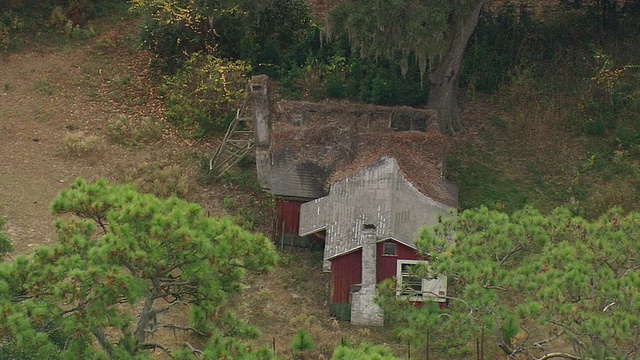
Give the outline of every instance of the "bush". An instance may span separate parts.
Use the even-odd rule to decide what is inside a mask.
[[[223,58],[245,61],[259,71],[275,76],[281,72],[280,68],[292,62],[304,62],[308,48],[305,40],[316,27],[312,24],[309,10],[304,0],[249,0],[227,4],[223,1],[214,3],[192,0],[181,0],[171,6],[166,6],[165,1],[153,0],[132,0],[133,7],[143,15],[144,23],[140,33],[143,46],[155,54],[154,64],[167,73],[175,73],[194,53],[201,53]]]
[[[88,135],[83,131],[78,131],[71,133],[67,134],[64,139],[64,152],[69,155],[80,156],[87,154],[96,150],[100,143],[100,138],[95,135]]]
[[[5,218],[0,216],[0,260],[1,262],[5,255],[15,250],[12,244],[12,243],[5,230],[5,226],[6,222]]]
[[[314,54],[306,60],[305,64],[292,67],[288,73],[281,78],[281,94],[288,98],[305,98],[318,99],[327,97],[339,99],[345,99],[356,102],[373,103],[383,105],[403,105],[412,106],[421,105],[426,102],[428,91],[427,80],[422,77],[415,63],[410,64],[406,75],[402,76],[400,67],[384,60],[375,60],[363,59],[359,56],[350,52],[347,38],[338,38],[325,45],[324,49]]]
[[[123,182],[129,183],[135,185],[140,192],[150,193],[163,198],[172,196],[185,197],[189,192],[189,179],[183,172],[179,166],[169,164],[151,163],[142,163],[135,167],[131,167],[124,171]]]
[[[592,67],[595,73],[586,81],[588,89],[579,104],[581,123],[583,132],[588,135],[606,137],[611,137],[615,145],[625,150],[637,149],[640,144],[640,116],[640,94],[637,90],[640,85],[640,66],[636,64],[629,64],[621,66],[615,66],[612,57],[595,48],[594,53],[594,61]]]
[[[244,90],[248,81],[247,74],[251,68],[243,61],[228,61],[208,55],[198,53],[191,56],[187,63],[174,75],[166,76],[162,90],[167,102],[167,110],[166,114],[168,121],[189,136],[198,138],[223,132],[241,104],[245,95]]]
[[[162,122],[154,120],[148,117],[136,118],[130,117],[123,114],[119,114],[107,124],[107,128],[109,136],[114,142],[126,145],[134,145],[151,142],[158,140],[162,137],[164,127]]]
[[[95,35],[94,29],[89,25],[90,20],[116,12],[125,13],[128,8],[126,0],[52,0],[36,1],[14,0],[2,0],[0,4],[0,51],[13,50],[21,44],[27,34],[52,32],[64,34],[68,37],[76,39],[90,37]]]

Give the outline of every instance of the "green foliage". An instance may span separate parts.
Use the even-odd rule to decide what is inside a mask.
[[[448,161],[449,179],[459,187],[460,197],[459,207],[464,210],[479,207],[484,205],[490,208],[507,212],[512,212],[525,206],[529,200],[527,195],[522,185],[505,174],[501,174],[484,162],[475,160],[464,162],[462,157],[452,156]]]
[[[571,11],[578,14],[580,18],[580,24],[588,29],[592,29],[612,33],[629,30],[628,26],[633,24],[637,20],[639,13],[636,11],[640,8],[640,4],[637,0],[631,1],[609,0],[561,0],[560,3],[567,11]]]
[[[552,52],[539,49],[545,44],[541,38],[541,25],[534,20],[530,10],[523,4],[518,10],[512,2],[505,2],[496,10],[486,10],[482,11],[476,30],[471,37],[467,51],[463,61],[461,79],[462,84],[475,90],[483,92],[492,92],[498,90],[502,83],[509,80],[510,74],[514,72],[516,68],[534,60],[540,60],[540,56],[549,56]]]
[[[0,263],[6,255],[14,250],[12,243],[7,233],[5,228],[6,224],[6,219],[0,216]]]
[[[295,353],[307,350],[313,349],[314,343],[309,332],[301,329],[295,334],[292,340],[291,345],[292,352]]]
[[[336,348],[332,356],[332,360],[398,360],[399,358],[394,356],[392,350],[383,345],[374,345],[367,343],[365,343],[356,348],[345,345],[341,345]]]
[[[172,73],[181,67],[193,54],[202,53],[228,59],[243,60],[257,69],[273,75],[278,73],[280,66],[303,56],[305,49],[303,45],[308,34],[313,28],[308,8],[303,0],[273,0],[265,1],[249,0],[237,1],[219,0],[215,1],[181,0],[167,6],[164,1],[154,0],[132,0],[133,8],[143,14],[144,24],[141,34],[143,45],[155,54],[157,64],[167,72]]]
[[[247,83],[246,75],[251,68],[242,61],[231,62],[208,55],[198,53],[191,56],[181,69],[174,75],[166,76],[162,90],[167,102],[166,118],[182,132],[192,137],[202,137],[223,132],[239,107],[245,95],[244,90]]]
[[[631,151],[623,150],[617,150],[610,154],[595,155],[594,152],[582,165],[572,182],[571,193],[573,197],[568,207],[575,213],[588,218],[596,218],[612,207],[617,206],[626,212],[633,211],[640,212],[640,205],[637,200],[640,195],[640,160]]]
[[[0,299],[0,312],[9,315],[0,319],[1,334],[13,340],[18,348],[31,348],[51,352],[58,347],[65,357],[88,358],[145,358],[145,349],[155,347],[146,342],[148,335],[164,328],[188,332],[207,337],[218,333],[251,334],[247,330],[237,331],[239,325],[224,315],[224,305],[239,291],[247,271],[261,271],[272,267],[277,256],[270,241],[263,236],[244,231],[228,219],[206,218],[199,206],[174,198],[160,199],[152,195],[138,193],[133,187],[113,185],[102,179],[90,185],[79,178],[69,190],[64,190],[50,206],[53,213],[71,215],[57,221],[58,244],[36,249],[31,257],[18,257],[13,262],[0,264],[0,286],[4,290]],[[164,312],[181,307],[194,309],[199,315],[192,318],[195,324],[181,323],[181,319],[161,317]],[[49,334],[55,329],[62,342],[52,341]],[[214,325],[209,328],[203,326],[207,321]]]
[[[74,39],[85,38],[95,35],[95,31],[89,22],[93,19],[109,14],[118,13],[122,14],[126,13],[127,2],[123,0],[55,0],[35,1],[10,0],[0,2],[0,51],[13,50],[25,41],[25,37],[29,32],[36,33],[46,32],[51,33],[59,33]]]
[[[24,26],[24,22],[19,15],[12,11],[0,11],[0,51],[14,50],[17,47],[19,42],[19,38],[16,34],[23,30]]]
[[[456,6],[449,1],[436,1],[418,5],[412,2],[404,1],[375,1],[352,0],[340,2],[332,11],[330,26],[330,32],[343,31],[349,34],[350,45],[364,56],[373,58],[390,59],[395,60],[397,54],[401,54],[401,66],[404,74],[407,70],[408,58],[414,55],[419,65],[421,73],[425,73],[428,62],[434,60],[445,52],[449,45],[446,34],[450,28],[449,17],[454,16],[463,16],[472,9],[473,1],[461,1]]]
[[[271,350],[263,348],[253,349],[245,344],[232,337],[217,335],[211,338],[205,345],[203,349],[199,351],[197,355],[191,348],[184,348],[172,353],[172,359],[179,360],[212,359],[210,360],[271,360],[275,358]]]
[[[590,91],[586,92],[584,97],[579,105],[581,111],[583,131],[587,134],[598,136],[607,136],[611,134],[619,146],[624,150],[635,149],[640,145],[640,119],[638,115],[640,108],[640,66],[636,64],[629,64],[619,67],[615,66],[610,56],[595,49],[595,74],[588,81]]]
[[[373,103],[383,105],[405,105],[414,106],[423,104],[428,92],[415,63],[409,64],[407,74],[402,76],[400,69],[385,60],[373,60],[362,58],[357,54],[348,51],[348,43],[343,39],[335,39],[330,43],[325,45],[325,48],[309,58],[305,64],[291,69],[289,73],[281,79],[281,93],[288,98],[306,98],[315,99],[330,98],[345,99],[356,102]]]
[[[539,348],[535,343],[548,335],[533,336],[535,326],[543,326],[547,334],[553,334],[552,339],[571,340],[581,345],[575,349],[575,356],[620,357],[637,350],[636,337],[640,335],[640,314],[637,307],[640,300],[637,288],[640,284],[640,268],[637,261],[640,250],[635,243],[639,233],[640,213],[623,214],[615,208],[593,222],[574,216],[566,209],[560,207],[547,216],[529,207],[509,215],[484,208],[467,210],[431,229],[425,229],[417,241],[419,249],[431,255],[431,266],[438,272],[447,274],[455,289],[455,297],[450,305],[452,316],[445,319],[466,319],[467,323],[455,335],[468,340],[479,335],[479,329],[484,328],[490,331],[501,329],[503,342],[498,345],[507,353],[520,353],[538,356],[543,351],[562,350],[562,341],[547,341]],[[518,327],[530,336],[517,337]],[[517,319],[510,314],[518,314]]]

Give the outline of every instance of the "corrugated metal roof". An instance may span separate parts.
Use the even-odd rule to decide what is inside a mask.
[[[269,174],[269,187],[270,191],[273,195],[308,199],[320,197],[326,195],[323,186],[328,176],[327,171],[323,168],[309,161],[304,161],[296,160],[293,155],[286,154],[275,158]]]
[[[361,231],[363,224],[375,224],[377,229],[377,236],[380,241],[392,238],[414,248],[414,241],[421,227],[436,225],[439,214],[448,214],[451,207],[436,201],[423,194],[407,181],[394,158],[385,157],[364,168],[357,174],[332,185],[328,196],[302,204],[299,235],[304,236],[326,229],[325,260],[353,251],[361,246]]]

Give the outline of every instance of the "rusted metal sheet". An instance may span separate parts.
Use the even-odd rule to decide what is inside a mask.
[[[295,201],[279,199],[277,203],[277,209],[276,232],[277,235],[281,235],[282,233],[287,234],[297,235],[299,226],[301,201]]]

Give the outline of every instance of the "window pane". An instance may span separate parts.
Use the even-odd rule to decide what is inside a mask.
[[[386,255],[396,255],[396,243],[392,242],[385,242],[383,245],[383,254]]]

